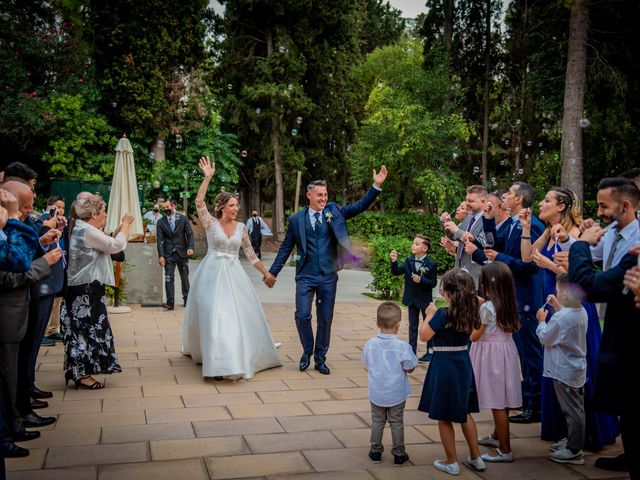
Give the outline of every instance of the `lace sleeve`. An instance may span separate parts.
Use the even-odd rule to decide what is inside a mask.
[[[244,225],[243,228],[242,243],[242,247],[246,257],[251,263],[251,265],[255,265],[256,263],[260,261],[255,252],[251,244],[246,225]]]
[[[197,210],[198,216],[202,224],[205,229],[209,229],[213,225],[214,221],[213,217],[211,215],[207,209],[206,205],[203,201],[202,207],[197,206]]]

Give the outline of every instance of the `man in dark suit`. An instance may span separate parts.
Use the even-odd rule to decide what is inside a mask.
[[[3,446],[7,457],[27,456],[29,451],[17,446],[13,442],[39,438],[39,432],[27,432],[24,426],[42,426],[56,422],[54,417],[41,417],[31,412],[24,418],[24,413],[18,409],[17,398],[18,382],[25,373],[19,366],[20,355],[29,325],[29,309],[30,287],[37,281],[50,274],[50,266],[61,258],[62,252],[58,247],[32,262],[29,270],[25,273],[0,272],[0,394],[5,424]],[[14,181],[3,183],[2,187],[13,194],[18,200],[18,211],[11,214],[13,219],[24,221],[33,210],[33,192],[26,184]],[[41,245],[50,243],[55,236],[53,231],[40,238]]]
[[[329,374],[330,370],[326,364],[326,356],[329,348],[331,328],[338,276],[337,271],[341,269],[351,249],[346,220],[363,212],[372,204],[381,191],[380,187],[388,175],[384,164],[378,174],[374,169],[373,174],[374,184],[364,197],[353,204],[341,207],[332,202],[328,203],[328,195],[325,181],[314,181],[307,186],[307,195],[309,206],[291,216],[284,241],[269,271],[275,278],[280,273],[294,247],[297,247],[296,266],[296,324],[303,350],[299,365],[301,371],[307,370],[312,354],[315,361],[315,369],[324,374]],[[314,295],[316,298],[317,330],[314,344],[313,330],[311,323],[311,313]]]
[[[625,272],[637,264],[637,257],[628,254],[615,266],[603,272],[596,270],[589,247],[594,246],[600,241],[604,233],[598,225],[585,230],[578,241],[572,245],[569,254],[569,280],[580,287],[585,292],[587,301],[606,303],[603,332],[597,359],[597,366],[593,401],[595,409],[602,412],[620,416],[620,428],[624,454],[614,458],[598,458],[594,466],[608,470],[629,471],[632,479],[640,478],[640,472],[638,460],[638,431],[634,426],[634,419],[637,415],[637,395],[634,391],[637,387],[637,340],[640,335],[640,310],[635,308],[633,294],[625,292],[623,283]]]
[[[420,313],[424,321],[426,314],[426,308],[432,301],[432,291],[437,284],[437,265],[426,256],[431,247],[430,241],[426,236],[416,235],[412,244],[412,255],[406,258],[402,265],[398,265],[397,251],[393,250],[390,255],[391,261],[391,272],[393,276],[404,275],[404,285],[402,303],[408,307],[409,327],[409,343],[414,353],[417,354],[417,344]],[[430,342],[427,343],[427,352],[419,359],[420,363],[426,363],[431,359]]]
[[[531,423],[540,421],[541,403],[541,382],[543,366],[543,350],[536,333],[537,321],[534,315],[543,303],[543,272],[532,262],[522,262],[520,244],[523,237],[522,228],[518,216],[519,212],[532,206],[535,199],[535,191],[531,186],[523,182],[516,182],[510,188],[503,198],[503,209],[510,211],[511,217],[506,221],[504,235],[498,235],[491,223],[487,222],[487,231],[496,239],[495,250],[486,249],[485,254],[489,260],[503,262],[509,266],[513,275],[521,329],[513,336],[519,353],[523,378],[522,385],[523,413],[509,418],[511,422],[518,423]],[[544,225],[532,214],[530,239],[533,244],[544,231]]]
[[[188,257],[194,254],[194,238],[191,226],[187,217],[176,211],[177,205],[175,201],[166,200],[162,205],[165,215],[156,223],[157,246],[159,258],[159,264],[165,268],[165,287],[167,300],[163,307],[168,310],[174,310],[174,297],[175,291],[174,280],[175,270],[177,265],[180,275],[184,305],[186,305],[189,289]]]

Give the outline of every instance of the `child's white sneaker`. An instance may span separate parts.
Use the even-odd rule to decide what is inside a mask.
[[[567,438],[564,438],[559,441],[551,445],[550,450],[553,452],[564,449],[566,448],[568,440]]]
[[[566,448],[556,451],[549,455],[549,459],[555,462],[569,464],[582,465],[585,463],[583,454],[582,449],[575,453],[568,449],[569,448]]]
[[[467,457],[465,463],[477,471],[483,471],[487,468],[486,467],[482,457],[478,457],[477,458],[472,460],[471,457]]]
[[[433,464],[435,468],[443,472],[447,473],[451,475],[460,475],[460,467],[457,462],[448,464],[441,460],[436,460]]]
[[[497,455],[493,455],[489,453],[486,453],[481,456],[484,461],[489,462],[513,462],[513,456],[512,452],[506,453],[501,452],[498,447],[498,449],[496,449]]]
[[[484,446],[486,446],[494,448],[498,448],[499,446],[499,441],[496,439],[494,439],[490,436],[483,438],[478,438],[478,444]]]

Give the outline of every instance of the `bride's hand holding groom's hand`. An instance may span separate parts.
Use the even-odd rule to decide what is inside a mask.
[[[273,288],[276,282],[276,277],[272,274],[268,272],[266,273],[265,273],[263,277],[263,281],[268,288]]]

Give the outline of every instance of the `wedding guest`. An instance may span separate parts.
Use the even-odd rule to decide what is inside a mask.
[[[262,217],[259,216],[257,210],[252,211],[251,219],[247,220],[246,224],[253,249],[258,258],[262,258],[261,252],[262,238],[264,236],[270,236],[273,234]]]
[[[152,210],[145,213],[142,219],[147,221],[146,227],[148,232],[152,234],[156,234],[156,230],[157,222],[164,216],[160,212],[160,208],[159,204],[154,204]]]
[[[16,273],[28,271],[33,257],[36,251],[38,244],[38,239],[37,232],[20,221],[20,213],[18,209],[18,202],[15,196],[6,190],[0,188],[0,270],[10,271]]]
[[[65,297],[66,315],[63,319],[63,333],[65,352],[64,368],[66,381],[73,380],[77,388],[100,389],[106,385],[92,377],[96,374],[109,374],[121,372],[114,346],[113,337],[107,313],[105,285],[114,285],[113,265],[110,254],[122,251],[126,245],[133,216],[128,213],[124,215],[118,234],[114,238],[107,235],[102,231],[107,217],[104,200],[97,195],[84,193],[76,199],[74,207],[77,219],[70,233],[70,258],[68,272],[68,289]]]

